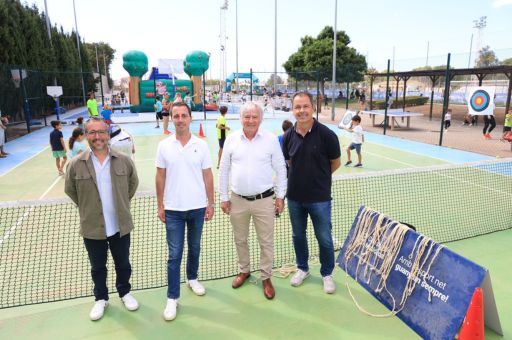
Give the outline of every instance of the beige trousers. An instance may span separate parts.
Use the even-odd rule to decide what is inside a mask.
[[[231,204],[230,219],[232,225],[234,237],[240,268],[240,272],[246,273],[250,273],[250,259],[248,241],[250,221],[252,217],[260,247],[261,280],[265,280],[271,277],[272,272],[274,249],[274,205],[272,196],[265,198],[252,201],[249,201],[233,193],[230,200]]]

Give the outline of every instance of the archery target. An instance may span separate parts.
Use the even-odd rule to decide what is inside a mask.
[[[494,95],[493,91],[489,91],[489,89],[480,87],[474,89],[470,94],[468,98],[468,112],[472,115],[488,115],[493,114],[494,105],[493,100]]]

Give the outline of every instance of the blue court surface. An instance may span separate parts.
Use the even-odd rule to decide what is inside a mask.
[[[410,161],[405,157],[399,157],[403,152],[413,155],[438,160],[444,163],[460,164],[462,163],[493,159],[489,156],[443,147],[411,141],[373,133],[365,132],[365,142],[364,149],[371,158],[371,144],[385,148],[385,150],[380,150],[376,156],[383,160],[393,160],[407,167],[418,167],[415,161]],[[40,153],[49,147],[49,135],[53,128],[48,126],[7,143],[6,150],[10,153],[9,157],[0,160],[0,176],[4,175]],[[193,112],[194,120],[191,125],[191,131],[197,134],[199,129],[201,123],[211,148],[216,148],[216,138],[215,119],[219,116],[208,113],[208,120],[202,120],[203,112]],[[120,125],[136,137],[157,136],[162,134],[162,129],[155,129],[155,123],[151,122],[144,123],[124,123]],[[293,121],[292,115],[280,113],[280,118],[271,118],[263,120],[262,127],[278,134],[282,133],[281,128],[282,120],[286,118]],[[336,125],[327,124],[341,139],[341,144],[347,143],[351,133],[339,129]],[[241,128],[237,114],[230,114],[228,118],[228,124],[234,130]],[[64,125],[62,131],[67,141],[75,125]],[[148,116],[153,117],[153,113],[147,113]],[[120,117],[116,114],[112,120]],[[265,112],[266,117],[272,115]],[[172,123],[169,130],[173,131]],[[342,150],[342,158],[344,155],[344,150]],[[375,168],[371,170],[380,170]],[[80,113],[72,113],[76,115]]]

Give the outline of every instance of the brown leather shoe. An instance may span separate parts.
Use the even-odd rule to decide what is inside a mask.
[[[275,294],[275,290],[271,282],[270,278],[268,279],[262,280],[263,290],[265,297],[270,300],[274,298]]]
[[[244,282],[250,277],[250,273],[239,273],[234,279],[232,283],[232,288],[236,289],[243,285]]]

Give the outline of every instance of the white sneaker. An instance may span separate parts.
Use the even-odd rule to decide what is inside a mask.
[[[206,292],[204,287],[197,279],[195,280],[189,280],[187,284],[192,290],[196,295],[200,296],[205,295]]]
[[[108,301],[104,300],[97,300],[91,310],[89,315],[91,320],[94,321],[98,320],[102,318],[105,310],[108,305]]]
[[[300,286],[306,278],[310,275],[309,272],[305,272],[299,269],[297,271],[291,279],[290,282],[291,285],[295,287]]]
[[[323,277],[323,289],[325,293],[331,294],[335,292],[336,288],[336,286],[332,276],[330,275],[328,276]]]
[[[177,310],[178,300],[176,299],[167,299],[167,304],[163,314],[164,319],[167,321],[171,321],[175,319],[177,314]]]
[[[134,311],[138,309],[139,308],[139,304],[137,301],[130,292],[129,292],[121,298],[121,299],[125,306],[129,311]]]

